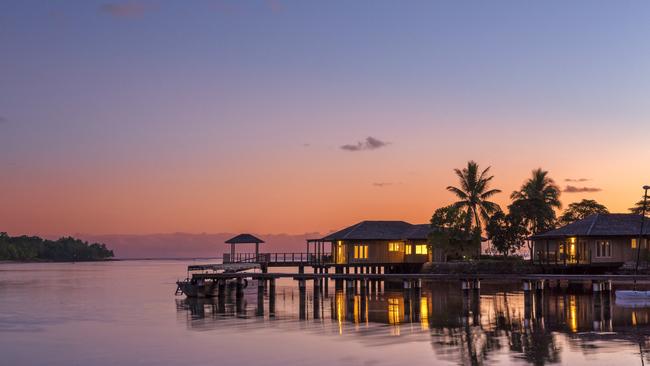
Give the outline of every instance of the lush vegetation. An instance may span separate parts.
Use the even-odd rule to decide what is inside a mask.
[[[11,237],[4,232],[0,232],[0,260],[25,261],[93,261],[102,260],[113,257],[113,252],[107,248],[104,244],[92,243],[92,244],[70,237],[61,238],[55,241],[47,240],[33,236],[25,236]]]
[[[463,209],[457,205],[450,205],[436,210],[431,219],[431,226],[436,229],[430,233],[429,241],[432,247],[442,249],[450,259],[472,258],[479,252],[481,239],[480,232],[471,226],[471,212]]]
[[[507,213],[500,211],[493,214],[486,226],[486,231],[494,249],[505,257],[509,255],[516,254],[519,249],[524,245],[528,236],[528,231],[523,222],[523,217],[511,212]]]
[[[593,214],[604,214],[609,213],[609,210],[603,205],[594,200],[583,199],[582,201],[578,202],[571,203],[559,218],[559,224],[564,225],[580,220],[584,218]]]
[[[628,208],[631,213],[640,215],[645,212],[647,216],[650,210],[650,199],[645,200],[647,199],[642,198],[642,199],[637,202],[636,202],[634,207]],[[644,210],[644,205],[648,205],[645,208]]]
[[[526,243],[531,249],[532,242],[527,239],[531,236],[580,220],[590,215],[610,213],[608,208],[594,200],[585,199],[570,204],[558,218],[556,213],[562,206],[560,200],[561,190],[547,172],[541,168],[533,170],[530,178],[525,181],[520,188],[509,195],[512,201],[505,212],[495,203],[490,201],[491,197],[502,191],[490,187],[493,176],[489,174],[490,166],[482,171],[476,162],[470,160],[464,169],[453,169],[459,180],[458,187],[448,185],[447,190],[454,194],[458,201],[448,206],[437,209],[432,216],[430,223],[434,230],[428,240],[433,248],[442,249],[449,259],[481,259],[480,251],[483,229],[492,243],[492,253],[507,257],[517,253]],[[644,199],[629,210],[640,215],[644,210]],[[645,210],[647,216],[650,209]]]

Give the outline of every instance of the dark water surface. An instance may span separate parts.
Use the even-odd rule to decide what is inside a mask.
[[[103,263],[49,264],[0,264],[0,365],[421,365],[508,364],[635,365],[649,362],[650,308],[617,306],[614,297],[596,296],[580,289],[548,290],[541,296],[525,296],[518,283],[482,283],[480,296],[464,297],[457,282],[425,283],[421,291],[406,291],[383,284],[382,290],[364,295],[336,290],[332,280],[326,294],[314,297],[310,283],[302,313],[298,285],[290,279],[278,281],[273,315],[269,313],[269,296],[265,294],[263,307],[258,306],[257,288],[252,283],[238,302],[234,293],[223,300],[189,300],[173,295],[176,279],[184,277],[186,265],[204,262],[178,261],[124,261]]]

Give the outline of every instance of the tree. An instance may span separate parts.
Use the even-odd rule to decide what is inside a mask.
[[[532,170],[532,177],[526,181],[518,191],[514,191],[511,195],[513,202],[509,207],[509,212],[522,218],[522,222],[530,233],[535,234],[554,228],[556,223],[556,214],[554,210],[561,207],[561,202],[559,201],[560,189],[550,177],[548,177],[548,172],[541,169]],[[531,255],[532,261],[532,245],[529,240],[528,245]]]
[[[485,223],[491,214],[501,209],[498,205],[488,200],[493,195],[502,192],[498,189],[489,189],[490,183],[493,178],[489,173],[490,167],[488,167],[481,172],[477,163],[473,161],[469,161],[466,167],[461,170],[457,169],[454,170],[460,181],[460,187],[448,186],[446,189],[455,194],[459,199],[454,205],[461,208],[467,213],[466,218],[473,227],[480,235],[482,231],[481,218]]]
[[[576,221],[584,218],[593,214],[604,214],[609,213],[609,210],[603,205],[594,200],[583,199],[582,201],[578,202],[571,203],[559,218],[560,223],[564,225],[569,224]]]
[[[430,246],[442,249],[448,257],[459,258],[463,258],[474,255],[479,252],[481,240],[480,233],[471,227],[471,219],[468,219],[469,213],[460,209],[457,205],[450,205],[436,210],[432,216],[431,221],[432,231],[429,237]]]
[[[511,213],[506,214],[501,210],[491,216],[486,226],[486,231],[495,249],[505,257],[514,253],[522,247],[525,243],[528,233],[521,217]]]
[[[634,214],[641,215],[643,211],[644,201],[643,197],[640,201],[636,202],[634,207],[629,208],[629,211]],[[649,196],[648,203],[646,209],[646,213],[647,215],[650,211],[650,198]]]

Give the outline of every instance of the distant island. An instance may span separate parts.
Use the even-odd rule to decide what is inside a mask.
[[[64,237],[54,241],[45,239],[35,236],[18,236],[14,237],[10,236],[5,232],[0,232],[0,261],[54,261],[58,262],[81,261],[99,261],[108,259],[114,256],[113,251],[107,248],[105,244],[94,243],[90,244],[84,241],[71,237]]]

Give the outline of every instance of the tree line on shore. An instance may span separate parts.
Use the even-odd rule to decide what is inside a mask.
[[[113,251],[107,248],[105,244],[94,243],[90,244],[87,242],[71,237],[64,237],[54,241],[45,239],[35,236],[18,236],[14,237],[10,236],[5,232],[0,232],[0,260],[23,261],[95,261],[108,259],[114,256]]]
[[[531,177],[524,182],[521,187],[510,195],[511,202],[504,211],[498,204],[491,201],[492,197],[502,191],[490,187],[494,176],[490,175],[490,167],[481,170],[476,162],[470,160],[465,168],[453,170],[459,179],[459,186],[448,186],[447,189],[457,197],[458,201],[450,205],[438,209],[433,213],[430,223],[434,229],[429,238],[430,243],[433,247],[442,249],[450,259],[463,259],[480,257],[481,243],[484,233],[491,242],[494,250],[505,257],[516,253],[527,244],[530,248],[531,242],[526,239],[533,235],[565,225],[597,213],[610,213],[607,208],[594,200],[585,199],[569,204],[559,217],[556,213],[562,206],[560,200],[561,191],[559,187],[546,171],[540,168],[532,171]],[[643,198],[630,209],[630,213],[641,214],[644,202]]]

